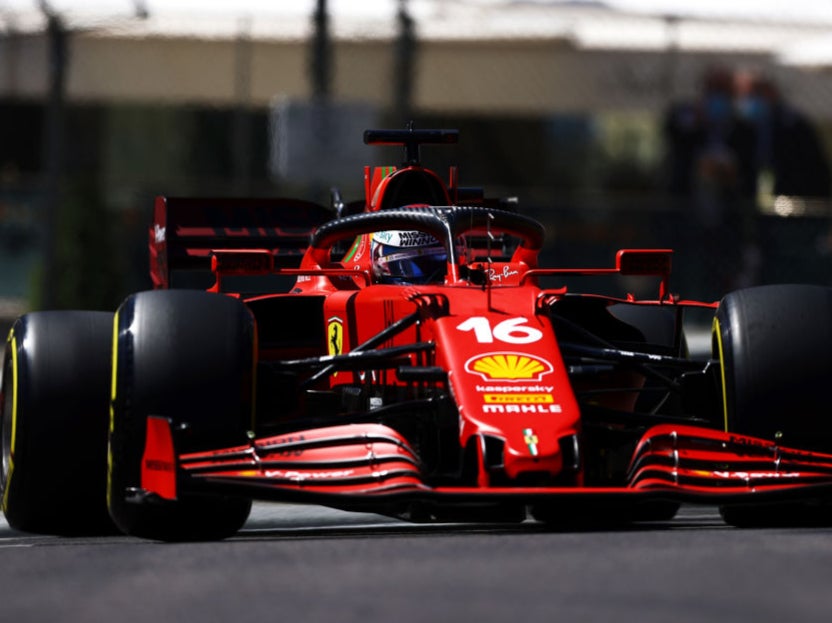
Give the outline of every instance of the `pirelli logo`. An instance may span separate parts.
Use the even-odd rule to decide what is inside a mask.
[[[485,404],[552,404],[554,401],[552,394],[498,394],[488,393],[483,395]]]

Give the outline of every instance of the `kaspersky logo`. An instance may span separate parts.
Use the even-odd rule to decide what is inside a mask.
[[[495,352],[477,356],[468,360],[465,364],[465,370],[473,374],[477,374],[487,381],[525,381],[529,380],[540,381],[542,376],[553,371],[553,366],[549,361],[529,354],[506,352]]]

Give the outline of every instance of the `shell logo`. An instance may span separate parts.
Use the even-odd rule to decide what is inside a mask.
[[[473,374],[479,374],[485,381],[510,381],[529,380],[540,381],[543,375],[553,371],[553,366],[549,361],[529,354],[506,352],[496,352],[477,356],[468,360],[465,365],[465,370]]]

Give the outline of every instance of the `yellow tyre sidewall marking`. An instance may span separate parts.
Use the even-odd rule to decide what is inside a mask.
[[[729,432],[727,391],[726,380],[726,370],[721,327],[718,319],[714,317],[712,332],[716,337],[717,341],[718,357],[720,365],[720,370],[722,391],[723,413],[724,428],[725,432]]]
[[[19,399],[19,375],[17,345],[17,340],[13,330],[8,335],[6,347],[11,349],[12,367],[11,365],[12,379],[12,401],[11,416],[12,420],[11,431],[11,440],[9,452],[9,458],[8,471],[5,475],[5,481],[3,484],[3,491],[2,508],[4,513],[8,507],[8,498],[11,480],[14,469],[14,458],[17,423],[17,414]]]
[[[112,477],[112,437],[114,429],[114,418],[115,420],[114,407],[117,392],[118,342],[119,310],[114,315],[112,339],[111,376],[111,390],[109,410],[109,429],[107,459],[107,481],[106,502],[109,509],[111,503]]]

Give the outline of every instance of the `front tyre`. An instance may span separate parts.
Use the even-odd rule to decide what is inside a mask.
[[[714,354],[722,363],[725,430],[758,437],[788,445],[810,446],[820,450],[832,451],[832,420],[829,416],[828,385],[832,372],[832,288],[807,285],[774,285],[746,289],[728,294],[721,302],[714,321]]]
[[[109,512],[118,527],[127,534],[164,541],[215,540],[231,536],[241,528],[249,514],[251,503],[248,499],[181,494],[176,501],[135,502],[131,494],[141,487],[141,459],[144,448],[147,418],[154,415],[169,418],[182,433],[176,437],[179,452],[190,452],[246,442],[252,419],[254,378],[255,336],[254,318],[239,300],[222,295],[190,290],[161,290],[139,293],[127,298],[117,312],[114,342],[114,359],[107,490]]]
[[[0,406],[2,458],[0,478],[3,511],[10,526],[20,531],[71,536],[113,533],[115,529],[108,515],[105,501],[106,481],[107,422],[113,313],[108,312],[81,311],[49,311],[29,313],[17,319],[8,336],[4,354]]]
[[[826,452],[832,451],[832,419],[829,412],[828,382],[832,375],[832,288],[808,285],[769,285],[741,290],[728,294],[721,302],[714,320],[714,355],[721,362],[723,395],[724,427],[726,431],[757,437],[783,445]],[[727,506],[720,509],[726,522],[734,526],[797,525],[829,523],[831,515],[827,507],[790,503],[753,506]]]

